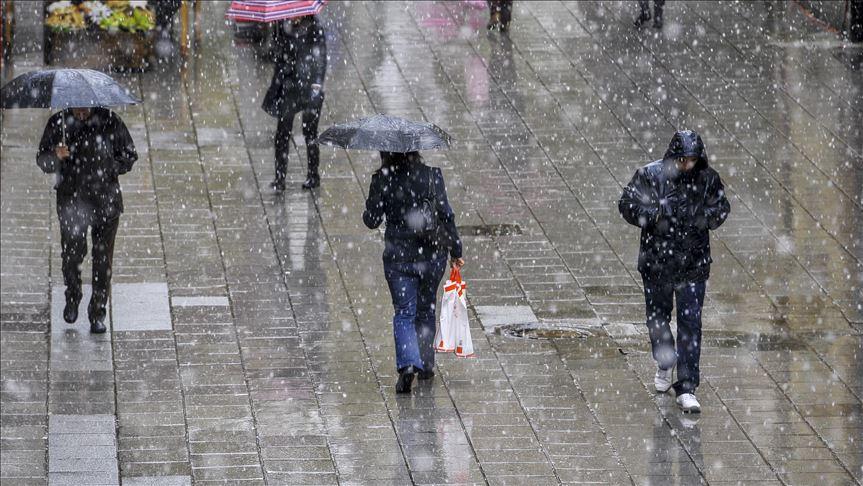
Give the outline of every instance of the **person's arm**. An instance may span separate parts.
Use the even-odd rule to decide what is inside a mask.
[[[624,189],[618,204],[619,212],[628,223],[643,228],[647,228],[654,224],[659,216],[659,204],[652,195],[653,191],[644,169],[639,169],[635,174],[629,183]]]
[[[382,196],[382,186],[381,175],[378,173],[373,173],[370,185],[368,197],[366,201],[366,208],[363,214],[363,223],[370,229],[374,229],[379,227],[383,221],[384,215],[384,202]]]
[[[708,229],[714,230],[721,226],[727,218],[730,212],[730,204],[726,196],[723,184],[718,174],[715,174],[707,190],[706,199],[704,205],[704,213]]]
[[[118,165],[118,174],[124,174],[130,171],[138,156],[131,136],[127,128],[121,118],[114,113],[111,113],[112,120],[110,137],[113,137],[113,156]]]
[[[62,141],[62,128],[59,123],[62,123],[62,112],[51,117],[46,125],[40,142],[36,160],[37,164],[44,173],[54,173],[59,171],[61,160],[57,155],[57,147]]]
[[[312,62],[311,84],[313,88],[316,84],[321,91],[325,78],[327,66],[327,52],[326,37],[324,29],[318,26],[314,34],[314,41],[311,48]]]
[[[433,170],[435,195],[438,217],[444,228],[447,236],[450,250],[450,257],[454,260],[461,259],[463,247],[456,225],[454,212],[449,203],[444,180],[441,169],[435,167]]]

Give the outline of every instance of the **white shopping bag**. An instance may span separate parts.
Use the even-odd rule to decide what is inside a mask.
[[[462,279],[458,268],[453,268],[444,288],[444,292],[441,302],[441,312],[440,325],[435,336],[435,350],[441,352],[453,352],[460,357],[469,357],[474,355],[474,350],[470,333],[466,301],[466,284]]]

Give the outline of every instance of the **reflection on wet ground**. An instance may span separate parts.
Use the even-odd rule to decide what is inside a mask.
[[[863,479],[863,293],[863,82],[858,67],[861,48],[827,38],[790,3],[669,2],[663,31],[632,29],[633,5],[627,2],[517,2],[510,34],[486,33],[482,2],[330,2],[323,16],[330,56],[322,127],[376,111],[435,122],[455,137],[453,150],[424,154],[427,163],[442,167],[464,239],[476,359],[439,355],[434,379],[418,383],[411,396],[396,396],[389,295],[381,274],[381,234],[366,230],[359,218],[377,154],[322,149],[323,186],[313,194],[303,191],[305,152],[299,133],[290,156],[287,192],[271,192],[274,120],[258,109],[272,72],[264,46],[235,39],[221,19],[227,2],[206,2],[201,17],[203,40],[188,60],[169,59],[145,73],[117,76],[147,102],[121,111],[143,158],[122,180],[126,206],[116,247],[115,283],[168,285],[171,322],[136,331],[114,322],[109,348],[51,317],[52,287],[60,284],[58,234],[49,182],[32,162],[47,112],[7,111],[3,114],[0,237],[2,244],[2,483],[117,481],[111,474],[79,466],[115,454],[122,481],[172,485],[234,480],[254,484],[700,484],[859,484]],[[616,200],[635,168],[660,155],[674,129],[688,127],[703,133],[713,165],[725,179],[733,207],[731,219],[712,236],[714,264],[705,305],[700,416],[681,416],[672,397],[652,393],[653,365],[643,324],[644,303],[635,263],[639,235],[617,215]],[[116,417],[116,440],[87,454],[53,447],[49,438],[65,436],[61,424]],[[24,8],[10,75],[42,67],[33,13]],[[75,349],[105,355],[74,359]]]

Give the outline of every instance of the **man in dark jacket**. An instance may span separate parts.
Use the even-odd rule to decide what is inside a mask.
[[[279,22],[275,27],[274,40],[277,54],[273,78],[264,99],[262,108],[270,115],[279,118],[274,142],[275,148],[275,178],[271,185],[277,191],[284,191],[289,148],[291,142],[293,119],[297,113],[302,113],[302,130],[306,142],[308,165],[307,178],[302,187],[307,190],[319,186],[319,148],[314,142],[317,137],[317,130],[324,98],[323,85],[327,64],[327,50],[324,30],[316,16],[305,16]]]
[[[365,225],[371,229],[378,228],[386,218],[385,245],[383,256],[385,277],[391,293],[394,309],[393,325],[396,348],[396,364],[399,376],[396,386],[396,393],[410,392],[414,374],[419,373],[420,380],[433,377],[434,358],[435,310],[434,302],[438,286],[445,270],[447,255],[451,257],[451,266],[460,268],[464,263],[462,256],[462,244],[456,227],[454,213],[449,204],[441,170],[424,165],[418,151],[405,154],[381,152],[382,167],[373,174],[363,218]],[[436,218],[435,230],[429,230],[426,225],[426,218]],[[428,209],[427,216],[423,214]]]
[[[705,147],[699,135],[691,130],[675,132],[664,158],[640,168],[624,190],[619,203],[619,211],[627,222],[641,228],[641,236],[638,269],[642,276],[645,290],[647,320],[654,358],[658,364],[655,380],[656,391],[664,392],[673,386],[678,397],[677,402],[684,411],[697,412],[701,410],[694,393],[699,384],[699,367],[701,336],[701,312],[711,261],[708,231],[717,229],[727,218],[730,208],[721,179],[716,171],[709,167]],[[669,324],[675,295],[677,300],[677,322],[678,332],[676,348]],[[678,381],[671,383],[672,371],[676,364]]]
[[[88,308],[91,333],[104,333],[107,301],[109,295],[114,242],[120,215],[123,211],[123,202],[118,176],[129,171],[138,157],[131,136],[119,116],[104,108],[72,108],[61,111],[49,118],[40,143],[37,163],[44,172],[56,174],[57,207],[61,236],[62,270],[66,287],[66,303],[63,314],[67,323],[74,323],[78,316],[78,306],[82,297],[81,280],[81,266],[87,251],[86,233],[89,226],[92,230],[93,254],[92,296]]]

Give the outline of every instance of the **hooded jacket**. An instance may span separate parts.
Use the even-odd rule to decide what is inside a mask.
[[[619,211],[626,221],[641,228],[641,233],[638,269],[646,281],[668,283],[700,282],[709,279],[711,259],[708,231],[717,229],[727,218],[730,208],[719,174],[709,166],[705,146],[699,134],[685,129],[675,133],[663,158],[646,165],[638,170],[624,190],[618,205]],[[696,156],[698,160],[694,168],[688,172],[680,172],[675,163],[679,157]]]
[[[405,160],[386,165],[373,173],[363,218],[364,224],[371,229],[377,228],[386,219],[384,262],[405,263],[428,261],[445,258],[447,251],[452,258],[462,258],[462,244],[455,224],[454,213],[448,202],[443,176],[440,169],[426,166],[419,157],[405,157]],[[411,223],[420,207],[424,198],[428,197],[430,191],[434,191],[433,198],[439,223],[437,234],[430,238],[418,231]]]
[[[132,139],[127,128],[119,116],[105,108],[93,108],[90,117],[84,121],[75,119],[70,108],[52,115],[49,119],[40,142],[37,164],[44,172],[56,174],[57,205],[59,209],[71,204],[91,209],[88,214],[103,221],[109,221],[119,216],[123,211],[123,201],[118,176],[130,171],[138,156]],[[54,154],[55,147],[63,141],[65,131],[65,144],[70,150],[70,157],[61,161]]]
[[[327,67],[327,49],[324,29],[316,16],[306,16],[299,25],[295,25],[289,20],[278,23],[274,35],[274,42],[277,53],[273,77],[262,104],[263,110],[272,116],[278,117],[288,112],[296,112],[311,108],[319,108],[323,102],[323,91],[314,96],[311,87],[313,83],[323,86]]]

